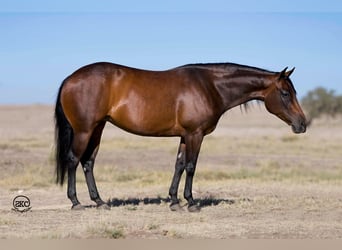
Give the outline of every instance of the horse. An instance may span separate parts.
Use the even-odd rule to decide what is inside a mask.
[[[56,182],[63,186],[66,173],[68,178],[67,195],[72,203],[72,209],[84,209],[77,198],[76,189],[76,168],[81,163],[84,173],[91,200],[95,202],[98,208],[111,209],[100,197],[93,173],[95,158],[98,153],[102,132],[107,121],[128,132],[142,136],[165,137],[180,137],[174,172],[169,192],[171,203],[169,208],[173,211],[183,210],[178,198],[178,189],[181,177],[185,170],[186,176],[184,194],[190,212],[196,212],[201,209],[194,200],[192,193],[192,186],[198,157],[204,136],[208,135],[215,129],[220,118],[227,110],[252,100],[258,100],[264,102],[266,109],[292,127],[293,133],[304,133],[306,129],[306,119],[296,97],[296,91],[290,77],[295,68],[288,71],[287,67],[278,73],[251,66],[229,63],[189,64],[163,71],[144,70],[106,62],[99,62],[82,67],[74,72],[63,81],[59,89],[55,107],[56,172]]]

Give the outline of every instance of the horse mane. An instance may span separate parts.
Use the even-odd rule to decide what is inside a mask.
[[[192,67],[210,69],[221,70],[223,71],[229,69],[239,69],[252,72],[258,73],[262,72],[261,73],[275,74],[276,72],[256,67],[240,64],[232,63],[228,62],[226,63],[203,63],[187,64],[180,67]]]
[[[223,72],[229,70],[244,70],[242,71],[258,74],[259,73],[273,74],[273,75],[278,73],[280,72],[276,72],[265,69],[260,68],[241,64],[231,63],[227,62],[229,63],[203,63],[187,64],[180,67],[193,67],[198,68],[209,69],[217,71],[221,71]],[[293,90],[295,94],[297,94],[296,90],[290,78],[286,78],[287,82],[289,85]]]

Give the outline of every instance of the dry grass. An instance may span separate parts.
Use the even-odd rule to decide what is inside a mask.
[[[59,187],[54,184],[53,149],[53,108],[48,106],[28,106],[24,107],[0,107],[0,238],[100,238],[119,239],[142,238],[336,238],[342,238],[342,135],[339,120],[332,120],[328,122],[318,121],[303,135],[293,135],[288,127],[276,118],[257,108],[244,115],[237,109],[222,118],[216,131],[204,140],[194,183],[194,195],[202,206],[201,214],[169,212],[167,194],[172,175],[179,138],[145,138],[128,134],[108,125],[105,130],[95,169],[95,174],[101,196],[113,205],[111,211],[103,211],[92,208],[81,211],[70,211],[70,203],[66,196],[66,187]],[[11,211],[12,200],[18,193],[30,196],[32,207],[30,212],[21,214]],[[77,174],[78,196],[82,203],[87,205],[94,204],[90,201],[81,168]],[[182,180],[179,192],[181,197],[184,184]],[[182,206],[187,203],[182,199]]]

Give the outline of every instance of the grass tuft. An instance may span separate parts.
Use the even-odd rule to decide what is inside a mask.
[[[114,229],[110,228],[112,229],[107,229],[105,230],[105,234],[106,234],[108,238],[116,239],[125,238],[125,236],[122,229]]]
[[[102,223],[93,228],[93,226],[88,228],[87,231],[90,235],[89,238],[101,238],[118,239],[125,238],[125,235],[121,225],[117,227],[107,223]]]

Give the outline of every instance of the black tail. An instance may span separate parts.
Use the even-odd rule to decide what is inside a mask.
[[[55,182],[63,185],[66,172],[67,168],[67,163],[69,151],[70,151],[73,139],[73,130],[65,115],[60,101],[61,91],[63,87],[64,81],[59,90],[55,108],[55,132],[56,154],[56,173],[57,177]]]

